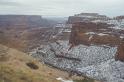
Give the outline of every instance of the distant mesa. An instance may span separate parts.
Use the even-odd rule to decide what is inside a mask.
[[[81,13],[79,14],[75,14],[77,15],[71,16],[69,17],[67,23],[71,24],[77,22],[83,22],[86,21],[84,22],[88,21],[99,20],[106,20],[110,19],[110,18],[104,15],[100,15],[97,13]]]
[[[0,27],[18,27],[19,29],[19,27],[23,28],[21,27],[26,28],[41,27],[51,27],[54,25],[51,23],[52,21],[47,20],[43,18],[41,17],[43,16],[37,15],[0,15]]]

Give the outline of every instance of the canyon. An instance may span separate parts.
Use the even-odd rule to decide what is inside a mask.
[[[124,68],[123,57],[124,59],[123,50],[123,40],[124,36],[123,32],[124,32],[123,26],[124,22],[124,20],[121,16],[121,19],[113,18],[109,18],[106,16],[104,16],[100,15],[100,17],[95,15],[99,15],[97,14],[87,14],[93,16],[88,16],[87,18],[86,13],[81,13],[81,17],[80,14],[72,17],[72,19],[69,18],[67,22],[67,25],[68,24],[73,26],[69,28],[71,29],[71,31],[68,39],[64,40],[60,39],[58,39],[54,42],[50,43],[46,45],[42,45],[31,52],[30,51],[30,55],[42,62],[44,62],[44,63],[57,68],[68,71],[70,73],[73,75],[77,74],[75,75],[87,76],[94,79],[98,80],[102,82],[124,82],[123,76],[124,70],[123,72]],[[60,31],[62,35],[64,34],[63,32],[65,28],[63,28],[63,31]],[[97,17],[99,18],[97,20],[96,16]],[[73,17],[74,17],[76,18],[73,19]],[[68,22],[68,21],[72,21],[70,22]],[[79,18],[81,19],[76,19]]]
[[[40,62],[61,70],[66,71],[71,75],[69,76],[75,76],[73,75],[87,77],[97,80],[101,82],[124,82],[124,62],[123,64],[124,58],[124,42],[123,44],[124,36],[124,18],[123,16],[119,16],[112,18],[96,13],[80,13],[82,14],[77,14],[73,16],[70,16],[66,22],[67,23],[59,23],[61,22],[45,19],[40,16],[29,16],[25,15],[13,16],[0,16],[0,44],[6,45],[6,46],[14,48],[20,51],[28,53],[27,55],[31,56],[36,59]],[[61,80],[63,80],[62,77]]]
[[[39,44],[44,43],[48,40],[51,35],[52,32],[50,31],[52,30],[54,25],[57,23],[56,21],[48,20],[37,15],[0,15],[0,44],[7,45],[7,46],[15,48],[24,52],[28,52],[29,50],[38,46]]]

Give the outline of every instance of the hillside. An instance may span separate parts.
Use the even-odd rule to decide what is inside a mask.
[[[2,45],[0,45],[0,82],[59,82],[59,81],[55,79],[60,77],[64,78],[69,79],[68,74],[65,72],[63,72],[59,70],[51,68],[41,63],[40,63],[36,60],[24,53],[11,48],[6,47]],[[73,79],[74,79],[74,77],[72,77]],[[75,76],[75,80],[76,78]]]
[[[33,59],[32,59],[28,56],[17,55],[18,54],[14,53],[15,55],[11,55],[10,58],[5,56],[8,56],[6,55],[1,55],[4,56],[0,59],[2,62],[4,58],[6,60],[5,61],[10,59],[11,64],[9,63],[8,65],[8,62],[5,62],[1,65],[7,65],[7,69],[12,69],[11,66],[15,68],[13,69],[19,68],[15,65],[21,65],[20,67],[22,67],[21,71],[26,71],[24,77],[30,78],[30,74],[31,76],[35,77],[30,80],[40,81],[37,78],[39,78],[39,75],[42,76],[46,79],[45,75],[51,78],[53,78],[56,82],[56,78],[57,79],[63,82],[65,82],[66,81],[62,78],[70,79],[77,78],[77,75],[81,76],[78,80],[76,79],[77,82],[79,82],[85,80],[91,80],[87,82],[94,82],[94,79],[99,80],[103,82],[123,82],[124,63],[121,61],[124,61],[124,55],[123,57],[124,51],[123,52],[124,44],[123,46],[124,36],[124,32],[123,25],[124,20],[122,19],[114,20],[116,19],[110,19],[105,16],[97,14],[89,14],[86,17],[86,13],[82,13],[74,16],[81,17],[81,20],[84,19],[83,21],[78,21],[72,24],[68,24],[60,23],[56,24],[54,27],[50,28],[43,27],[29,28],[23,27],[25,28],[5,28],[0,30],[0,43],[5,45],[11,48],[6,51],[10,54],[14,52],[8,52],[8,50],[12,51],[11,47],[24,52],[28,52],[28,54],[34,58],[35,58],[41,62],[41,64],[36,64],[39,62]],[[38,74],[38,75],[33,76],[34,74],[32,75],[32,70],[37,70]],[[67,71],[69,74],[61,72],[55,69],[56,68],[57,68],[61,70]],[[16,76],[11,76],[14,77],[18,76],[18,70],[16,71],[12,71],[14,72]],[[54,69],[48,67],[43,64],[54,67]],[[5,74],[6,76],[6,66],[4,71],[2,68],[2,72],[4,72],[5,70]],[[69,80],[69,82],[74,82],[71,80]],[[31,72],[29,72],[25,70],[29,70]],[[86,21],[84,18],[85,15]],[[83,80],[79,80],[82,79],[83,77]],[[51,81],[50,78],[49,81]],[[29,69],[26,68],[28,67]],[[88,79],[91,78],[93,79]]]

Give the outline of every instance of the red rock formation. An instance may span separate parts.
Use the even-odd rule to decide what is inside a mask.
[[[109,44],[114,45],[119,43],[120,41],[120,37],[119,39],[118,35],[114,35],[113,33],[109,34],[109,32],[114,31],[111,29],[107,27],[111,26],[105,23],[99,23],[95,24],[97,23],[87,22],[76,22],[78,23],[74,23],[72,28],[70,40],[70,43],[74,45],[83,44],[89,45],[92,44]],[[102,36],[102,35],[100,36],[99,34],[103,32],[106,32],[109,31],[107,35],[107,33]],[[90,33],[91,32],[95,34],[88,34],[86,33]],[[101,29],[105,29],[106,30],[101,30]]]
[[[100,15],[97,13],[80,13],[82,14],[77,14],[73,16],[71,16],[68,18],[68,22],[66,23],[72,24],[76,22],[82,22],[87,21],[100,20],[106,20],[110,19],[110,18],[104,15]]]
[[[81,44],[86,45],[88,46],[92,44],[97,45],[104,45],[115,46],[119,46],[118,49],[118,51],[115,58],[117,60],[124,61],[124,42],[122,38],[120,38],[121,34],[124,34],[121,29],[121,33],[115,29],[109,28],[107,27],[112,26],[105,23],[100,23],[84,22],[78,22],[76,23],[73,24],[71,33],[70,40],[69,39],[70,44],[72,44],[71,48],[72,46],[73,48],[73,46]]]
[[[124,43],[123,43],[118,46],[118,50],[115,57],[115,60],[119,60],[124,62]]]

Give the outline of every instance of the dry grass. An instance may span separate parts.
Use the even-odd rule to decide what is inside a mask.
[[[61,77],[67,79],[74,79],[79,80],[84,79],[83,77],[75,76],[69,77],[69,74],[66,72],[61,71],[57,69],[49,67],[43,64],[31,57],[24,53],[14,49],[5,47],[6,46],[0,45],[0,50],[3,51],[4,51],[4,55],[1,56],[0,63],[0,82],[61,82],[55,79],[59,77]],[[34,63],[32,64],[38,67],[37,69],[32,69],[29,65],[28,67],[27,63]],[[4,61],[1,61],[2,57],[4,57]]]
[[[0,48],[1,52],[4,52],[4,54],[5,55],[1,55],[0,60],[0,82],[60,82],[55,78],[61,77],[67,79],[83,79],[83,77],[74,76],[70,77],[69,78],[69,74],[66,72],[61,71],[57,69],[49,67],[43,64],[31,57],[24,53],[14,49],[6,47],[2,45],[0,45]],[[38,66],[38,69],[33,69],[26,64],[28,63],[32,63],[37,66]],[[1,54],[3,54],[3,53],[0,53]]]
[[[11,48],[7,50],[6,54],[3,54],[7,56],[3,58],[7,59],[8,59],[8,60],[0,62],[0,82],[59,82],[56,80],[57,76],[52,73],[57,70],[51,69],[47,69],[48,67],[42,64],[41,64],[36,60],[35,60],[27,55],[27,54],[20,52],[14,49],[11,49]],[[40,68],[36,70],[34,70],[32,69],[25,64],[29,62],[32,62],[38,66]],[[7,47],[3,46],[0,45],[0,48],[1,46],[3,50],[6,51]],[[54,75],[52,76],[48,73],[52,72],[50,73]]]

